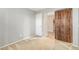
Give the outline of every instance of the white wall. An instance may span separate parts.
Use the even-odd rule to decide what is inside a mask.
[[[48,28],[48,15],[54,15],[54,11],[47,11],[49,12],[45,12],[41,13],[43,14],[43,36],[47,36],[49,31],[52,32],[53,32],[53,28],[51,29]],[[53,24],[53,22],[51,23]],[[50,25],[49,24],[49,26],[50,26]],[[52,25],[52,26],[53,26],[54,25]]]
[[[4,46],[5,45],[16,41],[24,37],[29,37],[33,35],[35,35],[35,13],[27,9],[23,9],[22,7],[22,9],[18,8],[12,8],[14,9],[10,8],[12,9],[5,8],[1,8],[0,11],[0,46]]]
[[[48,25],[47,22],[48,24],[47,19],[48,21],[47,17],[47,13],[43,13],[43,36],[47,36],[48,34]]]
[[[46,12],[40,12],[36,14],[36,35],[42,34],[42,36],[47,36],[48,35],[48,29],[47,29],[47,13]],[[40,23],[41,24],[41,26],[38,23]],[[42,21],[39,21],[39,19]],[[41,22],[41,23],[40,22]],[[41,33],[40,33],[41,32]]]
[[[79,42],[79,7],[78,9],[78,44]],[[78,45],[79,47],[79,44]]]
[[[41,36],[43,35],[43,31],[42,30],[43,26],[42,23],[43,19],[42,16],[43,18],[42,13],[37,13],[36,16],[36,35]]]
[[[79,32],[78,34],[79,28],[78,30],[79,25],[78,22],[79,24],[78,20],[79,22],[79,12],[78,8],[73,8],[73,12],[72,10],[73,14],[72,17],[73,15],[72,19],[73,17],[73,45],[75,46],[79,46],[79,37],[78,39],[79,34],[78,36]]]

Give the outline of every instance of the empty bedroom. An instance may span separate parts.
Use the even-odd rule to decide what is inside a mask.
[[[78,38],[79,30],[78,32],[79,28],[79,9],[77,8],[0,8],[0,50],[78,50],[79,48],[79,36]]]

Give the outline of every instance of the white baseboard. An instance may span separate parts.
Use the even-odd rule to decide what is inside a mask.
[[[73,45],[74,47],[78,47],[79,49],[79,46],[74,44]]]
[[[11,43],[5,45],[0,47],[1,48],[7,47],[8,46],[14,44],[23,40],[27,40],[28,38],[28,40],[32,37],[24,37],[24,38]]]

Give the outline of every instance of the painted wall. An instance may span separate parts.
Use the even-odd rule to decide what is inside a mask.
[[[36,14],[36,35],[40,34],[41,31],[42,36],[47,36],[48,33],[48,29],[47,29],[47,15],[46,12],[40,12]],[[41,21],[39,19],[41,19]],[[41,23],[40,22],[41,22]],[[40,24],[39,23],[40,23]],[[41,24],[41,25],[40,25]]]
[[[47,18],[47,22],[48,28],[48,32],[53,32],[54,30],[53,26],[54,14],[55,16],[54,12],[50,12],[49,14],[48,12]]]
[[[47,22],[48,18],[47,20],[47,14],[46,13],[42,13],[43,15],[43,36],[47,36],[48,34],[48,27],[47,23],[49,22]]]
[[[54,11],[47,11],[49,12],[45,12],[41,13],[43,14],[43,35],[46,36],[48,35],[48,32],[53,32],[53,20],[50,19],[52,24],[52,27],[51,24],[47,23],[49,22],[48,17],[50,15],[54,15]],[[48,28],[48,26],[49,26],[49,27]]]
[[[79,46],[79,7],[78,9],[78,48]]]
[[[79,19],[79,12],[78,8],[73,8],[73,9],[72,13],[73,11],[72,17],[73,15],[72,19],[73,17],[73,23],[72,21],[73,25],[73,45],[75,46],[79,46],[79,37],[78,39],[79,35],[78,36],[79,32],[78,34],[79,29],[78,26],[79,28],[79,21],[78,23]]]
[[[5,45],[16,41],[24,37],[29,37],[33,35],[35,35],[35,13],[27,9],[20,8],[22,9],[18,8],[12,8],[14,9],[10,8],[12,9],[6,8],[1,8],[0,11],[0,46],[4,46]]]
[[[42,22],[43,18],[41,17],[43,17],[42,14],[43,13],[37,13],[36,16],[36,35],[38,36],[42,36],[43,34],[42,27],[43,29],[42,25],[43,27]]]

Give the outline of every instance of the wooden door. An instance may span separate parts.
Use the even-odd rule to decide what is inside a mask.
[[[63,9],[65,10],[60,10],[55,12],[55,21],[54,19],[55,23],[55,38],[59,40],[65,41],[66,42],[70,42],[71,44],[72,40],[72,9]]]
[[[72,42],[72,9],[69,9],[65,10],[66,15],[65,19],[66,17],[65,22],[65,36],[66,42]]]

